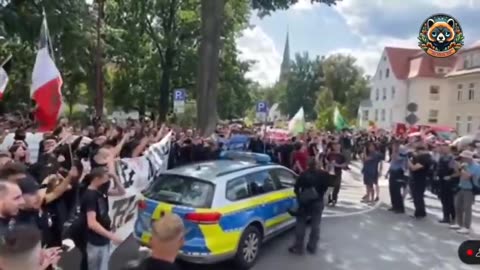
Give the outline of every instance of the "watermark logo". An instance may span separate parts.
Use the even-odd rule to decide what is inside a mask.
[[[423,23],[420,29],[418,40],[419,40],[418,46],[430,56],[441,58],[449,57],[459,51],[464,46],[464,35],[460,24],[456,19],[449,15],[445,14],[436,14],[427,18]]]

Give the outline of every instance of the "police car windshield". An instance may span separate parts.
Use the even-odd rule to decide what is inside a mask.
[[[214,188],[213,184],[196,178],[179,175],[166,174],[162,174],[154,180],[150,186],[143,192],[144,196],[150,199],[167,203],[198,208],[208,208],[211,206]]]

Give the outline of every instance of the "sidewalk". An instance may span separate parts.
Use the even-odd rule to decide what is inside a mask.
[[[442,209],[440,201],[436,195],[427,190],[425,193],[425,202],[428,215],[433,219],[435,223],[442,218]],[[344,179],[346,183],[352,183],[357,184],[362,183],[361,166],[362,166],[360,162],[353,162],[350,166],[351,170],[346,172]],[[476,196],[475,203],[473,206],[472,221],[472,228],[473,235],[480,235],[480,196]],[[388,163],[384,162],[383,170],[384,172],[379,180],[379,184],[381,188],[381,200],[386,203],[390,205],[390,200],[388,188],[388,180],[384,177],[389,167]],[[413,212],[414,208],[413,201],[407,198],[411,197],[409,195],[405,200],[405,207],[409,210]],[[445,226],[447,225],[437,224],[440,226]]]

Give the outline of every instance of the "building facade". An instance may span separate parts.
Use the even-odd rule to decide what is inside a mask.
[[[432,58],[419,49],[410,49],[386,47],[383,52],[375,74],[370,81],[370,99],[361,103],[359,109],[359,126],[365,128],[372,122],[378,127],[388,130],[394,128],[396,123],[406,123],[406,118],[410,113],[407,109],[407,105],[411,103],[417,104],[418,110],[414,113],[418,120],[417,124],[424,125],[440,125],[456,128],[459,134],[468,134],[476,131],[480,126],[480,42],[470,48],[462,50],[455,55],[448,58]]]

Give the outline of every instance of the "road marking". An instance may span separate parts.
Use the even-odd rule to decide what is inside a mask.
[[[322,216],[322,218],[330,218],[343,217],[347,217],[352,216],[365,214],[370,212],[379,208],[381,204],[381,201],[378,201],[375,205],[367,209],[356,212],[344,213],[333,214],[331,215]]]

